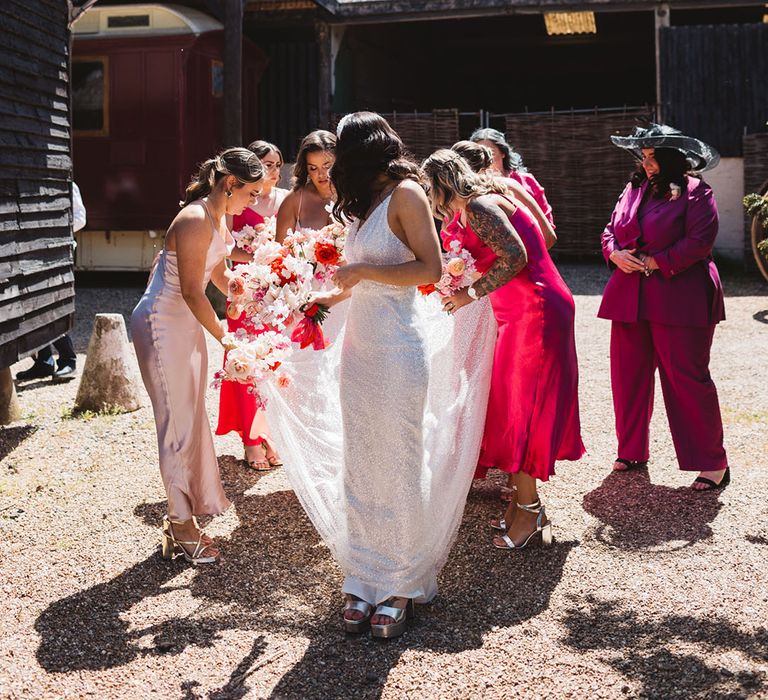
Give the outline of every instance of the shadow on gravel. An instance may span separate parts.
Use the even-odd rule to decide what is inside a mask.
[[[641,620],[638,615],[614,602],[607,602],[588,597],[569,610],[563,620],[568,632],[565,642],[579,651],[600,651],[609,652],[600,659],[629,679],[637,682],[642,686],[637,696],[643,698],[704,698],[739,698],[756,697],[766,690],[766,681],[762,672],[732,671],[720,656],[730,651],[737,652],[751,661],[756,668],[763,665],[768,658],[768,629],[761,628],[751,634],[734,627],[726,618],[701,619],[684,615],[668,615],[659,620]],[[695,653],[690,649],[697,646]]]
[[[253,648],[232,671],[227,684],[206,696],[210,700],[236,700],[248,694],[248,676],[284,656],[279,640],[270,646],[260,635],[272,632],[284,637],[307,639],[306,654],[280,679],[273,698],[335,698],[339,697],[379,698],[389,673],[406,650],[453,653],[482,646],[484,635],[495,628],[519,625],[546,610],[574,542],[557,542],[550,550],[532,548],[515,554],[491,548],[487,519],[496,513],[499,499],[471,493],[452,555],[441,576],[441,594],[431,606],[417,606],[415,620],[402,638],[382,643],[365,636],[348,636],[341,630],[341,574],[291,491],[257,495],[246,493],[260,478],[231,456],[219,459],[226,491],[234,501],[241,525],[222,544],[223,556],[219,565],[198,568],[187,587],[192,596],[205,602],[185,618],[162,618],[163,596],[178,588],[168,582],[188,568],[183,560],[163,561],[157,553],[115,578],[53,603],[38,617],[35,627],[41,638],[36,658],[49,673],[119,667],[145,655],[180,655],[188,646],[211,647],[226,629],[252,630],[255,637]],[[131,625],[128,613],[134,605],[151,598],[152,617],[161,621],[141,626]],[[138,505],[136,515],[157,527],[165,503]],[[189,700],[203,697],[192,679],[181,686],[179,697]]]
[[[4,427],[0,427],[0,460],[2,460],[14,451],[22,442],[33,434],[38,428],[33,425],[21,425],[23,426]]]
[[[717,491],[701,493],[686,487],[673,488],[661,485],[652,484],[646,469],[627,473],[613,472],[607,476],[599,487],[584,496],[583,503],[584,509],[603,523],[597,530],[595,537],[608,546],[627,549],[661,548],[671,550],[689,546],[712,535],[711,524],[722,507]]]

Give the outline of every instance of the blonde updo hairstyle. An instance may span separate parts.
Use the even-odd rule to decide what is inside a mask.
[[[179,204],[183,207],[210,194],[222,179],[228,176],[234,176],[237,180],[235,187],[240,187],[260,181],[264,175],[264,168],[258,156],[251,150],[239,147],[224,150],[216,156],[202,163],[197,174],[192,179],[186,189],[184,198]]]
[[[487,194],[506,194],[507,188],[489,175],[475,173],[467,161],[455,151],[447,149],[440,149],[427,158],[421,165],[421,174],[428,191],[434,216],[440,219],[448,219],[453,215],[449,205],[456,196],[468,199]]]

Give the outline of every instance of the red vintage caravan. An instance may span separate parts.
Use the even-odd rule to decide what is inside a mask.
[[[76,268],[83,270],[136,270],[149,268],[163,232],[178,210],[178,201],[196,165],[221,147],[223,116],[223,24],[202,12],[175,5],[144,4],[140,5],[93,7],[75,23],[72,80],[74,144],[74,179],[80,187],[87,210],[88,227],[77,234]],[[257,87],[267,61],[263,52],[247,39],[243,40],[243,131],[246,142],[257,136]]]

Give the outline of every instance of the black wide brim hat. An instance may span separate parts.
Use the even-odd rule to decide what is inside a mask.
[[[612,143],[631,152],[638,159],[642,158],[641,149],[648,148],[666,148],[678,150],[684,154],[691,164],[692,171],[702,172],[716,167],[720,159],[719,153],[712,147],[698,139],[684,135],[680,131],[669,126],[652,123],[646,128],[636,127],[631,135],[625,137],[617,136],[611,136]]]

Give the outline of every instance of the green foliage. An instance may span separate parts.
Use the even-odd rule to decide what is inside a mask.
[[[745,196],[743,201],[746,211],[749,216],[757,218],[762,227],[768,230],[768,196],[752,193]]]
[[[71,420],[75,419],[88,420],[103,416],[115,416],[123,414],[125,411],[121,408],[117,406],[108,405],[97,411],[87,410],[81,410],[77,408],[65,407],[62,411],[61,416],[63,420]]]
[[[745,196],[743,201],[747,214],[757,220],[767,234],[768,232],[768,195],[761,195],[752,193]],[[762,256],[768,259],[768,237],[757,243],[757,248]]]

